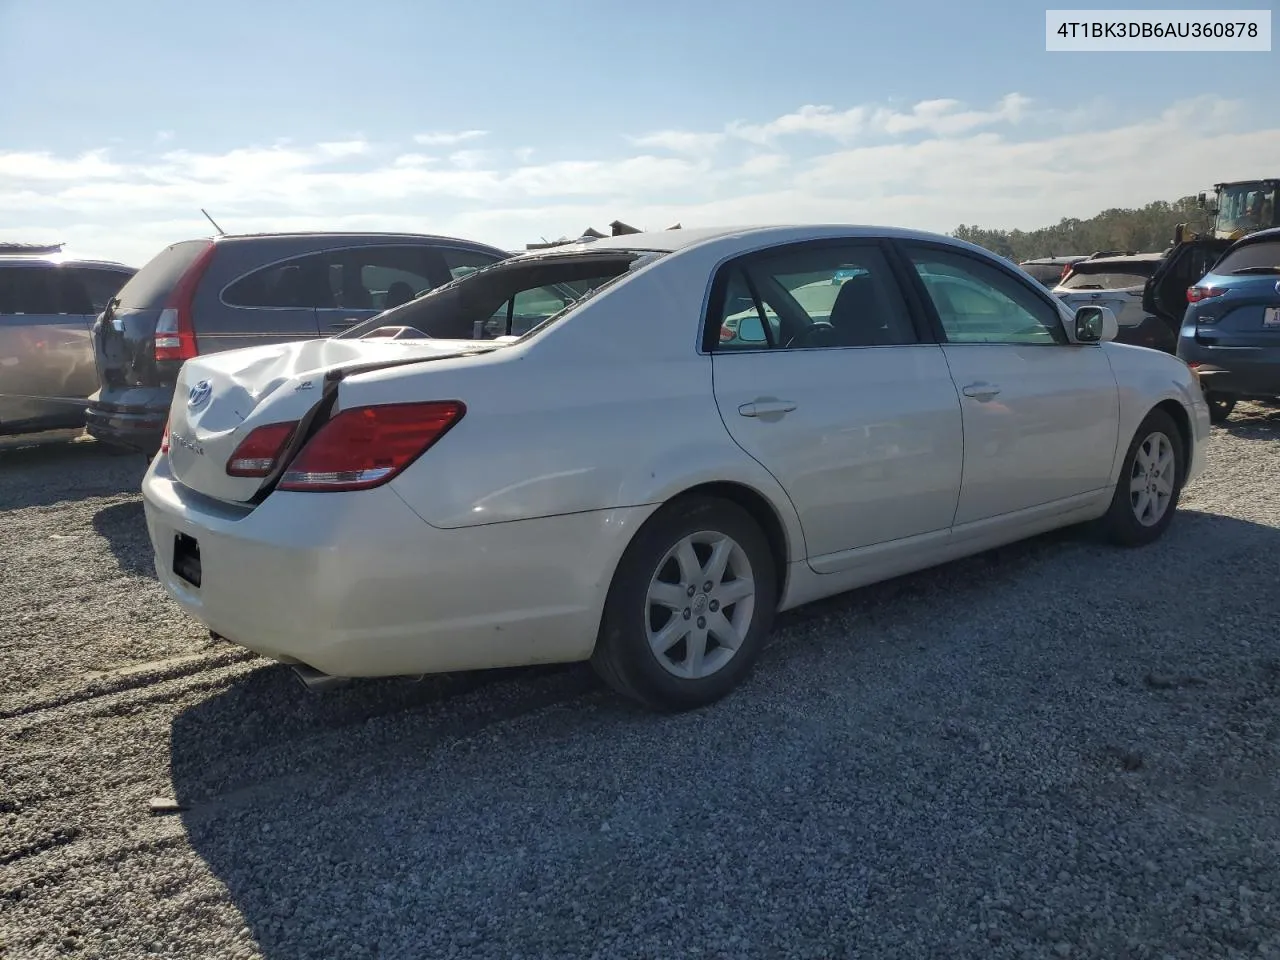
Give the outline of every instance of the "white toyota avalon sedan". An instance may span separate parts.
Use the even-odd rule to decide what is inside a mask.
[[[453,281],[333,338],[207,354],[182,367],[164,444],[143,481],[146,514],[160,582],[189,614],[220,636],[317,677],[391,676],[589,659],[615,689],[655,708],[689,708],[723,697],[751,669],[777,611],[1066,525],[1092,521],[1114,543],[1137,547],[1159,538],[1173,518],[1181,487],[1201,470],[1210,419],[1194,374],[1174,356],[1114,343],[1116,320],[1105,307],[1071,311],[1015,267],[975,246],[936,235],[885,227],[787,226],[633,234],[518,256]]]

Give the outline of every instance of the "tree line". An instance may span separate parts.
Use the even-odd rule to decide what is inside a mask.
[[[1139,208],[1111,208],[1087,219],[1063,218],[1058,224],[1029,231],[992,229],[962,224],[952,232],[952,236],[978,245],[1016,262],[1039,257],[1087,254],[1102,250],[1118,250],[1140,252],[1159,252],[1172,245],[1176,225],[1185,222],[1194,230],[1205,228],[1207,218],[1192,195],[1171,202],[1156,201]]]

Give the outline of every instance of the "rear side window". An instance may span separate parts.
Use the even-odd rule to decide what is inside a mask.
[[[399,306],[434,288],[433,276],[439,273],[437,254],[429,245],[413,246],[369,246],[325,251],[272,264],[252,272],[231,284],[223,293],[222,301],[231,306],[257,308],[321,309],[381,311]]]
[[[119,289],[120,309],[155,310],[162,309],[171,291],[187,270],[210,245],[211,240],[183,241],[167,248],[151,260]]]
[[[0,268],[0,314],[53,314],[58,312],[55,291],[52,279],[56,269],[47,267],[19,266]]]
[[[1232,252],[1226,254],[1213,268],[1212,272],[1220,275],[1243,274],[1280,274],[1280,240],[1269,240],[1245,245]]]
[[[1072,274],[1061,285],[1061,289],[1074,290],[1111,290],[1143,287],[1154,272],[1156,265],[1153,261],[1150,265],[1117,267],[1112,266],[1092,268],[1082,265],[1075,266]]]
[[[105,310],[108,302],[117,295],[123,286],[130,278],[129,274],[121,271],[84,267],[63,267],[63,272],[75,278],[82,287],[91,307],[88,311],[97,314]]]
[[[734,266],[726,284],[715,351],[740,349],[892,346],[916,343],[918,339],[904,301],[882,252],[873,243],[833,246],[800,247],[746,258]]]
[[[330,265],[326,254],[314,254],[271,265],[252,272],[231,284],[223,293],[222,300],[229,306],[253,308],[276,308],[315,309],[335,306],[330,277]]]

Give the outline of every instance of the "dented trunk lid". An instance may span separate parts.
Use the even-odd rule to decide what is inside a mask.
[[[186,362],[180,371],[169,415],[169,449],[167,455],[172,473],[186,487],[219,500],[246,503],[255,499],[267,479],[227,475],[226,465],[236,448],[254,429],[269,424],[302,420],[323,400],[326,378],[389,366],[486,353],[495,349],[494,344],[455,340],[397,340],[375,339],[323,339],[248,348],[197,357]]]

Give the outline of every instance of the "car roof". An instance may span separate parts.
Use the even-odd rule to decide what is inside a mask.
[[[354,231],[286,231],[282,232],[247,233],[243,234],[223,234],[195,239],[213,240],[218,243],[267,239],[314,238],[391,240],[411,240],[417,242],[437,242],[453,245],[459,244],[496,250],[501,249],[492,245],[462,238],[444,235],[402,232]]]
[[[0,253],[0,266],[43,264],[54,266],[74,266],[99,267],[136,272],[136,268],[120,262],[102,259],[76,256],[64,253],[48,254],[34,254]]]
[[[512,260],[530,260],[580,254],[637,251],[663,253],[673,253],[705,244],[723,242],[729,247],[738,246],[731,241],[740,240],[742,249],[809,240],[848,237],[883,237],[907,240],[942,241],[960,248],[980,249],[964,241],[937,233],[903,228],[861,224],[781,224],[688,228],[627,234],[596,239],[582,239],[554,247],[530,251],[518,255]]]
[[[1066,256],[1058,256],[1035,258],[1025,260],[1020,262],[1019,266],[1036,265],[1060,265],[1077,262],[1088,258],[1088,255],[1068,255]]]
[[[1226,252],[1230,252],[1243,246],[1247,246],[1254,243],[1275,241],[1280,239],[1280,227],[1272,227],[1249,234],[1237,240],[1230,246]]]
[[[1110,267],[1130,265],[1138,263],[1146,263],[1159,262],[1165,258],[1166,253],[1161,252],[1157,253],[1146,253],[1093,258],[1074,264],[1077,269],[1091,271],[1098,267]]]

